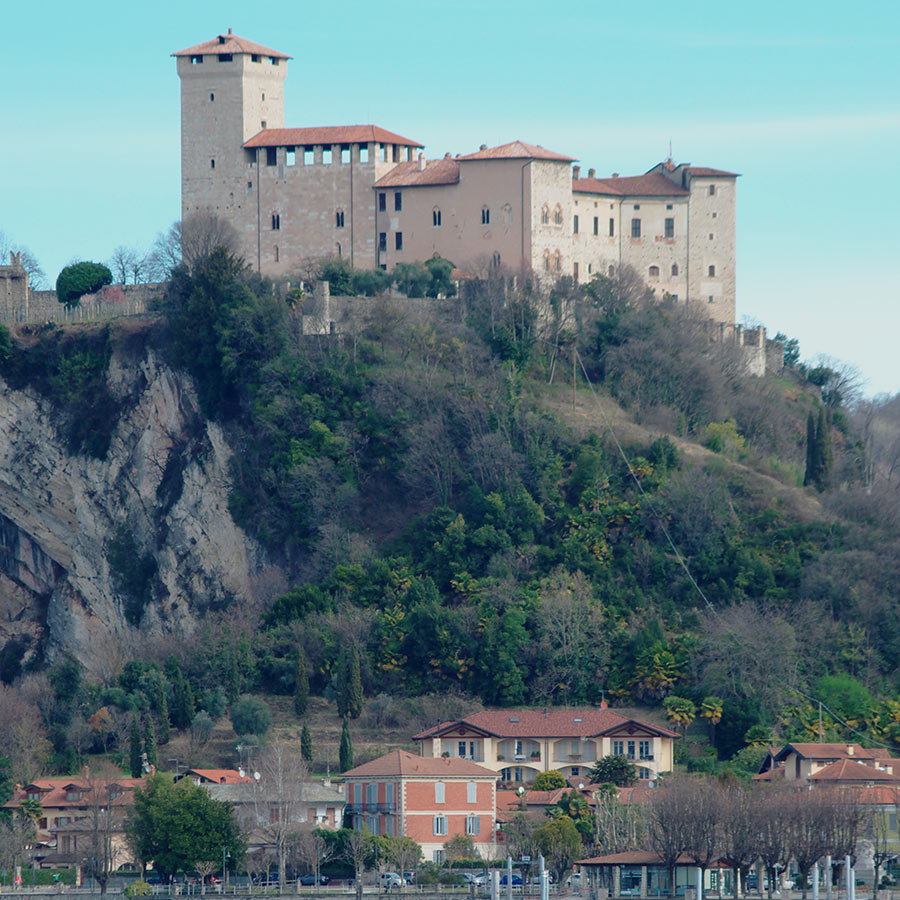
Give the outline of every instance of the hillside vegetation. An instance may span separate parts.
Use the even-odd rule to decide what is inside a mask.
[[[230,510],[292,580],[258,607],[242,602],[208,610],[201,634],[128,648],[133,658],[101,685],[86,684],[75,661],[49,669],[50,691],[43,697],[9,651],[0,703],[33,710],[34,728],[48,739],[27,766],[72,769],[86,752],[127,751],[124,722],[143,716],[160,742],[182,730],[197,762],[212,757],[207,742],[227,708],[247,693],[270,697],[281,726],[299,728],[311,692],[318,715],[330,709],[396,735],[484,705],[600,703],[643,708],[643,715],[689,727],[696,716],[715,728],[715,750],[690,740],[682,752],[693,768],[714,768],[716,755],[747,767],[765,739],[815,739],[821,699],[826,737],[900,744],[900,547],[895,466],[899,417],[898,399],[855,406],[852,385],[840,367],[802,365],[790,342],[787,369],[778,376],[747,378],[735,347],[710,341],[706,321],[671,303],[658,301],[628,272],[578,288],[564,281],[549,295],[492,282],[475,285],[459,300],[436,300],[428,310],[382,296],[340,336],[301,336],[287,303],[220,249],[192,267],[176,270],[148,341],[194,378],[204,414],[222,424],[234,450]],[[50,354],[13,347],[4,369],[74,406],[109,361],[104,345],[79,349],[81,363],[49,366]],[[125,533],[110,551],[123,569],[135,623],[156,592],[153,559],[134,556]],[[74,452],[105,454],[109,440],[88,439],[70,417]],[[22,772],[22,748],[0,742]]]

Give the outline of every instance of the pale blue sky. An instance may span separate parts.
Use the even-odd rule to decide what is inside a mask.
[[[179,85],[171,53],[228,29],[293,56],[286,86],[287,126],[375,123],[425,143],[430,157],[521,138],[572,155],[601,175],[642,173],[664,157],[671,138],[675,159],[740,172],[738,208],[738,315],[799,338],[804,357],[824,353],[859,366],[868,379],[867,393],[900,391],[897,339],[900,334],[900,280],[894,270],[900,252],[900,10],[895,3],[778,2],[586,3],[578,9],[546,2],[481,0],[316,3],[184,2],[165,0],[132,6],[105,1],[79,4],[37,0],[3,9],[4,52],[0,58],[4,118],[0,131],[0,229],[35,252],[51,280],[71,258],[106,259],[119,243],[144,248],[179,215]]]

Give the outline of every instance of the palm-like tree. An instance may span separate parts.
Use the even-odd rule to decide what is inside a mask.
[[[684,737],[686,730],[696,717],[697,711],[696,705],[690,699],[673,696],[669,696],[663,702],[663,706],[665,710],[668,721],[681,731]]]
[[[708,721],[710,729],[710,740],[712,745],[715,746],[715,726],[721,721],[723,713],[723,701],[719,698],[715,696],[708,696],[703,701],[700,708],[699,715]]]

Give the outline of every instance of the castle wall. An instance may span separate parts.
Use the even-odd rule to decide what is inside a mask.
[[[562,276],[574,276],[574,260],[572,235],[573,219],[572,170],[568,162],[535,159],[527,162],[526,175],[532,193],[527,200],[531,218],[529,259],[533,269],[541,278],[552,279]],[[544,223],[541,216],[546,206],[549,213],[549,221]],[[557,225],[556,214],[558,210],[561,220]],[[526,161],[519,160],[520,166]]]
[[[78,305],[70,309],[57,301],[56,291],[30,291],[25,302],[0,303],[0,323],[5,325],[28,324],[43,324],[47,322],[72,323],[103,320],[113,318],[146,314],[150,310],[151,302],[163,292],[164,285],[153,284],[124,286],[112,285],[97,293],[83,296]]]
[[[574,261],[578,263],[578,282],[588,282],[595,274],[609,275],[610,267],[614,270],[621,264],[621,203],[620,199],[584,192],[574,192],[573,197],[573,216],[578,215],[578,232],[573,234],[573,249]]]

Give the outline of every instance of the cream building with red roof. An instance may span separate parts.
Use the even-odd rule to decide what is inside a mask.
[[[354,829],[366,828],[370,834],[408,836],[419,844],[427,861],[441,862],[444,857],[444,842],[458,835],[470,836],[480,854],[486,858],[493,858],[496,848],[496,773],[469,760],[449,757],[426,758],[401,750],[395,750],[343,773],[347,805],[344,811],[351,816]]]
[[[284,128],[284,84],[290,57],[229,32],[174,53],[181,82],[182,218],[205,209],[231,221],[238,230],[243,256],[265,275],[284,276],[309,273],[323,258],[341,256],[358,268],[392,269],[397,263],[419,261],[439,254],[474,275],[500,270],[531,273],[548,280],[570,275],[580,283],[620,265],[633,265],[658,293],[696,302],[712,319],[731,326],[735,319],[735,243],[736,173],[664,162],[639,177],[596,178],[593,169],[583,179],[573,157],[520,140],[462,155],[427,160],[422,143],[375,125],[349,125],[309,128]]]
[[[469,759],[495,771],[504,784],[528,786],[540,771],[559,770],[568,779],[587,776],[596,761],[606,756],[620,754],[634,762],[641,780],[654,780],[660,773],[672,771],[674,759],[674,741],[680,737],[676,732],[646,722],[625,717],[611,709],[589,709],[504,710],[485,710],[459,720],[443,723],[414,736],[424,757],[442,757]]]

